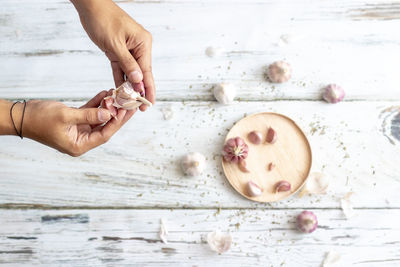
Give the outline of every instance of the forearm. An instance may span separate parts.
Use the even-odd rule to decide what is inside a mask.
[[[0,135],[17,135],[17,134],[14,128],[10,115],[10,110],[12,106],[12,102],[0,99]],[[14,106],[13,111],[13,113],[12,113],[15,125],[18,131],[20,131],[21,119],[22,117],[23,105],[22,103],[18,103]]]

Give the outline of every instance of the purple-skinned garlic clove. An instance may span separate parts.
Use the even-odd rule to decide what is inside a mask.
[[[284,180],[277,182],[275,186],[275,193],[281,192],[285,192],[290,191],[291,187],[291,184],[287,181]]]
[[[280,83],[287,82],[291,77],[292,71],[291,66],[287,63],[283,61],[277,61],[268,66],[267,73],[267,74],[270,81],[274,83]]]
[[[329,103],[337,103],[343,100],[345,93],[342,87],[336,84],[330,84],[324,88],[324,91],[322,96],[324,100],[328,102]]]
[[[316,229],[318,225],[318,221],[316,216],[313,212],[309,211],[303,211],[297,216],[296,221],[296,225],[299,230],[305,233],[310,233],[316,230]]]
[[[235,137],[229,139],[224,146],[222,153],[223,157],[224,160],[228,162],[237,163],[241,160],[244,160],[248,155],[248,150],[249,152],[248,146],[241,137]]]
[[[243,159],[244,160],[239,160],[238,166],[240,170],[241,171],[245,173],[249,173],[251,171],[247,168],[247,164],[245,160]]]
[[[261,187],[254,182],[253,181],[249,181],[247,185],[247,192],[250,197],[256,197],[261,195],[263,190],[262,189]]]
[[[247,136],[248,140],[252,143],[256,145],[260,144],[262,141],[262,134],[258,131],[251,131]]]
[[[276,142],[277,138],[277,134],[275,130],[271,127],[269,127],[267,131],[266,140],[267,143],[271,143],[272,144]]]

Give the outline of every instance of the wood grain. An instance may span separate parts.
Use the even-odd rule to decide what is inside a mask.
[[[345,220],[340,210],[312,210],[317,214],[320,227],[310,235],[298,233],[294,225],[294,217],[302,210],[159,210],[148,210],[1,210],[0,264],[5,265],[31,266],[39,264],[53,266],[116,266],[130,266],[134,265],[149,266],[320,266],[327,251],[336,250],[342,255],[342,266],[398,266],[400,262],[398,255],[400,230],[397,219],[400,215],[400,210],[393,210],[389,213],[384,210],[358,210],[358,216],[351,220]],[[208,248],[203,236],[217,228],[231,232],[233,239],[233,246],[227,253],[219,255]],[[168,244],[161,243],[158,236],[160,218],[166,218],[169,232]]]
[[[225,142],[231,138],[241,137],[247,144],[249,148],[248,156],[245,160],[250,173],[244,173],[239,169],[237,164],[233,164],[229,162],[222,161],[224,173],[233,188],[243,196],[254,201],[267,202],[280,201],[292,195],[298,191],[305,182],[311,169],[312,160],[311,149],[307,139],[304,134],[294,121],[287,117],[281,114],[264,112],[249,115],[235,123],[226,136]],[[257,131],[263,134],[263,139],[262,144],[255,145],[248,141],[247,135],[252,131]],[[262,188],[262,195],[255,197],[249,196],[248,187],[249,181],[252,181]],[[274,128],[278,137],[274,144],[265,143],[266,135],[269,127]],[[291,185],[291,189],[286,192],[282,192],[276,193],[276,183],[283,180],[288,181]],[[270,163],[277,165],[272,171],[267,168]]]
[[[386,118],[387,110],[398,110],[400,102],[351,102],[332,105],[321,102],[287,101],[272,102],[241,102],[227,107],[207,102],[179,102],[159,103],[144,113],[139,113],[106,144],[78,158],[72,158],[29,140],[21,140],[15,137],[1,137],[0,142],[0,188],[0,200],[3,205],[30,205],[66,207],[265,207],[283,208],[308,207],[339,207],[339,198],[350,190],[357,192],[356,207],[400,208],[398,167],[400,163],[399,142],[391,143],[389,137],[396,141],[389,130],[391,120]],[[313,150],[313,171],[324,171],[331,179],[331,193],[325,196],[294,198],[271,204],[257,204],[244,199],[233,190],[222,174],[220,153],[227,132],[237,120],[248,114],[266,111],[282,113],[293,119],[306,134]],[[182,155],[192,151],[202,152],[207,158],[207,166],[204,174],[197,178],[186,178],[180,170],[179,161]],[[165,121],[161,109],[172,106],[175,118]],[[75,102],[65,104],[78,106],[83,103]]]

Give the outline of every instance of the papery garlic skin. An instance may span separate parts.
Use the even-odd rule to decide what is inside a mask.
[[[309,211],[303,211],[297,216],[296,221],[296,225],[299,230],[305,233],[310,233],[316,230],[316,229],[318,225],[318,221],[316,216],[313,212]]]
[[[329,177],[323,173],[319,172],[313,172],[311,173],[310,173],[307,179],[307,181],[300,193],[300,197],[304,195],[305,194],[325,194],[328,190],[330,182],[330,181]]]
[[[213,58],[221,55],[222,53],[222,49],[223,48],[210,46],[206,48],[205,53],[207,56]]]
[[[349,192],[345,194],[345,195],[340,201],[342,210],[347,220],[355,216],[355,212],[353,206],[353,202],[354,192]]]
[[[260,196],[262,193],[262,188],[254,182],[253,181],[249,181],[247,185],[247,192],[249,196],[254,197]]]
[[[340,264],[341,256],[338,252],[334,251],[329,251],[326,255],[322,265],[322,267],[337,267],[342,266],[338,264]]]
[[[234,137],[236,138],[230,138],[226,143],[224,146],[222,153],[224,160],[228,162],[237,163],[241,160],[244,160],[248,155],[248,150],[249,152],[248,146],[244,141],[243,139],[239,137]]]
[[[324,88],[324,91],[322,96],[324,100],[330,103],[334,104],[339,102],[343,100],[345,96],[345,92],[344,92],[343,88],[336,84],[330,84]]]
[[[291,77],[292,71],[291,66],[287,63],[283,61],[277,61],[269,65],[267,72],[268,77],[271,82],[276,83],[280,83],[287,82]]]
[[[132,110],[137,108],[143,104],[147,105],[151,107],[152,103],[147,100],[146,98],[142,97],[139,93],[135,91],[132,85],[129,81],[126,81],[120,86],[116,89],[112,91],[112,96],[108,96],[104,98],[104,100],[111,99],[113,99],[113,106],[117,108],[122,108],[128,110]]]
[[[221,84],[215,85],[213,88],[213,92],[214,96],[219,103],[224,104],[229,104],[233,103],[234,99],[236,95],[236,90],[233,84],[221,83]]]
[[[232,242],[232,238],[231,234],[228,233],[224,234],[219,231],[220,230],[216,230],[207,234],[207,242],[211,250],[212,250],[219,253],[223,253],[229,250],[231,246]]]
[[[189,176],[197,176],[203,173],[204,170],[206,165],[206,161],[205,157],[201,153],[195,152],[194,153],[190,153],[184,156],[181,162],[181,167],[184,173]]]
[[[160,220],[160,227],[159,236],[162,242],[166,244],[168,244],[168,242],[167,238],[169,233],[168,232],[166,225],[166,219],[162,218]]]

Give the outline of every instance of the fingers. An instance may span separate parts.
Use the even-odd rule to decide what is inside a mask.
[[[132,83],[139,83],[143,80],[143,76],[142,71],[139,65],[134,58],[126,46],[121,46],[123,47],[117,48],[114,52],[116,57],[119,63],[119,65],[128,78]]]
[[[118,62],[114,61],[111,61],[111,69],[112,67],[113,76],[115,84],[115,88],[118,88],[124,81],[125,83],[124,77],[124,73],[121,68]]]
[[[156,91],[154,83],[153,75],[151,71],[147,72],[144,72],[144,78],[143,83],[144,81],[145,90],[146,94],[145,95],[147,100],[154,104],[155,102],[155,95]],[[141,105],[140,108],[142,111],[146,110],[147,106],[145,105]]]
[[[92,125],[101,124],[106,122],[110,120],[111,116],[111,114],[109,110],[102,108],[82,108],[78,109],[74,108],[69,108],[67,112],[69,113],[69,123],[74,124],[87,124]]]
[[[81,108],[89,108],[98,107],[105,96],[107,96],[107,91],[104,90],[99,93],[94,97],[87,102],[87,103],[80,107]]]
[[[136,111],[137,110],[132,110],[128,111],[123,109],[119,109],[118,112],[117,116],[109,121],[106,125],[93,131],[92,132],[89,136],[88,140],[89,144],[90,147],[93,148],[105,143],[131,118]]]
[[[143,38],[144,40],[142,46],[140,47],[140,51],[137,51],[140,56],[137,61],[143,73],[143,81],[145,89],[146,97],[148,100],[154,104],[155,100],[155,88],[153,76],[152,71],[152,39],[151,34],[146,31]],[[141,109],[145,110],[147,106],[142,105]]]

